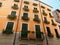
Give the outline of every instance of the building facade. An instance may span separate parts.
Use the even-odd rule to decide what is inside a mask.
[[[38,0],[0,0],[0,26],[1,24],[0,29],[0,44],[3,45],[59,45],[60,43],[60,38],[59,40],[60,36],[60,29],[56,22],[52,13],[51,7],[52,9],[52,7]]]
[[[57,10],[53,11],[54,16],[56,21],[59,23],[60,23],[60,10],[59,9],[55,9]]]

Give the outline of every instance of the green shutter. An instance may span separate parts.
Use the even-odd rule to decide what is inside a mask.
[[[40,29],[40,25],[35,25],[36,34],[36,38],[41,38],[42,37],[40,31],[41,33]]]
[[[12,22],[8,22],[7,25],[6,29],[8,29],[12,30],[13,28],[14,23]]]
[[[22,26],[22,30],[23,30],[27,31],[28,29],[28,24],[24,24],[23,22]]]
[[[42,31],[41,33],[40,26],[41,25],[35,25],[36,34],[36,38],[42,40],[43,42],[44,39],[44,35]]]
[[[22,26],[21,38],[22,39],[27,39],[28,34],[27,30],[28,32],[28,24],[23,23]]]
[[[40,32],[40,25],[35,25],[36,32]]]
[[[7,26],[5,30],[3,30],[3,34],[13,34],[13,27],[14,23],[13,22],[9,22],[8,21]]]

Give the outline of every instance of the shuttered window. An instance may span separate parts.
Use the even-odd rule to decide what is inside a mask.
[[[23,23],[22,26],[22,30],[28,30],[28,24]]]
[[[25,17],[28,17],[28,13],[23,13],[24,18]]]
[[[51,34],[50,28],[48,27],[46,27],[48,36],[52,35]]]
[[[35,25],[36,35],[36,37],[37,39],[42,38],[42,37],[40,29],[40,25]]]
[[[28,35],[28,31],[27,33],[28,29],[28,24],[23,23],[22,26],[21,38],[22,39],[27,39]]]
[[[56,37],[59,38],[60,38],[60,36],[57,30],[58,29],[55,29]]]
[[[12,11],[11,14],[12,15],[16,15],[16,11]]]
[[[8,29],[12,30],[13,28],[14,23],[12,22],[8,22],[7,25],[6,29]]]

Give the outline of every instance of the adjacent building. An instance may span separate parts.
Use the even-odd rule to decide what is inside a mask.
[[[52,10],[51,11],[52,7],[38,0],[0,0],[0,44],[3,45],[60,45],[60,38],[59,40],[60,36],[60,30],[59,26],[58,26],[56,21],[55,20],[54,15],[53,17]]]
[[[56,21],[59,23],[60,23],[60,10],[59,9],[55,9],[57,10],[53,11],[54,16]]]

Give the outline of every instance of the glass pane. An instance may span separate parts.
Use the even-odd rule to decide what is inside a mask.
[[[11,14],[12,15],[16,15],[16,11],[12,11]]]
[[[28,13],[23,13],[24,18],[25,17],[28,17]]]

